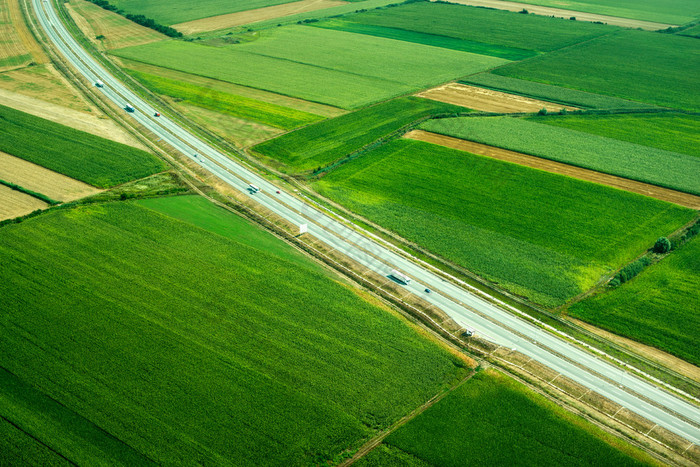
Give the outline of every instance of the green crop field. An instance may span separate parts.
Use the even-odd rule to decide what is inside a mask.
[[[255,151],[272,160],[283,164],[282,169],[286,171],[295,172],[310,170],[329,164],[425,116],[463,111],[467,109],[435,101],[413,97],[407,97],[386,102],[313,125],[254,146]]]
[[[428,35],[473,41],[487,47],[501,46],[522,53],[523,49],[541,51],[550,51],[590,39],[618,29],[613,27],[582,22],[573,22],[563,19],[532,15],[522,15],[512,12],[444,3],[416,2],[385,9],[378,9],[343,17],[343,21],[369,26],[375,26],[422,33]]]
[[[49,121],[0,105],[0,150],[97,187],[109,187],[161,171],[166,168],[165,164],[154,156],[142,150],[108,140]]]
[[[437,254],[498,283],[503,287],[547,306],[554,306],[590,287],[604,274],[629,261],[651,246],[658,237],[672,232],[692,218],[694,211],[634,194],[418,141],[397,139],[331,172],[313,184],[320,193]]]
[[[522,3],[552,7],[605,15],[649,21],[673,24],[684,24],[700,16],[700,6],[696,0],[523,0]]]
[[[700,23],[693,26],[678,33],[680,35],[698,38],[699,36],[700,38]]]
[[[640,31],[628,30],[597,38],[591,41],[497,69],[496,74],[561,86],[685,110],[700,110],[700,74],[690,70],[700,70],[700,51],[694,38]]]
[[[169,25],[215,16],[288,3],[295,0],[247,0],[243,2],[232,2],[228,0],[209,0],[203,1],[175,0],[150,0],[146,2],[139,0],[109,0],[110,3],[128,13],[136,15],[140,14],[153,19],[160,24]]]
[[[557,116],[536,119],[536,122],[588,133],[679,153],[700,157],[700,116],[696,115],[664,113],[662,114],[628,114],[597,116],[593,115],[579,115]]]
[[[624,444],[608,433],[590,424],[521,384],[493,370],[478,373],[466,383],[387,437],[385,443],[435,466],[494,465],[580,466],[595,465],[644,465],[654,461],[640,450]]]
[[[166,41],[123,49],[114,52],[121,57],[244,85],[345,108],[356,108],[440,83],[465,75],[482,71],[507,62],[498,58],[372,36],[305,26],[290,26],[262,32],[260,38],[251,42],[223,47],[213,47],[178,41]]]
[[[464,78],[460,82],[524,96],[583,108],[598,109],[638,109],[653,108],[654,106],[624,99],[581,91],[559,86],[555,86],[493,74],[488,72],[474,75]]]
[[[648,267],[632,280],[616,288],[594,296],[572,306],[568,311],[571,315],[616,333],[659,348],[678,356],[696,365],[700,365],[700,349],[697,344],[697,339],[700,332],[700,316],[697,312],[700,308],[700,237],[696,237],[658,263]]]
[[[196,106],[243,119],[261,123],[282,129],[290,130],[323,119],[323,117],[309,113],[241,96],[231,94],[142,72],[129,70],[130,74],[152,91],[179,99]]]
[[[695,194],[700,194],[700,159],[696,157],[595,135],[574,130],[541,124],[538,116],[529,120],[507,117],[485,117],[481,118],[461,117],[459,118],[432,120],[420,125],[425,130],[478,142],[619,176]],[[548,118],[542,121],[553,121]]]
[[[4,302],[0,321],[0,421],[0,431],[9,434],[11,445],[30,444],[36,448],[30,464],[40,463],[49,456],[40,443],[77,465],[221,463],[287,465],[322,464],[392,423],[466,373],[460,360],[424,337],[404,321],[337,280],[329,272],[280,243],[264,231],[223,210],[184,196],[141,203],[117,202],[62,209],[0,228],[0,292]],[[159,212],[177,213],[179,220]]]

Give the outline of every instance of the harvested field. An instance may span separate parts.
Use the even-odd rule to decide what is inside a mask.
[[[536,112],[543,108],[556,113],[563,108],[567,110],[577,110],[577,107],[571,107],[512,94],[456,83],[450,83],[419,93],[418,96],[482,111],[502,113]]]
[[[48,207],[48,204],[38,199],[10,188],[4,185],[0,185],[0,220],[10,219],[28,214],[36,210]]]
[[[173,25],[172,27],[186,35],[191,34],[228,28],[301,13],[323,9],[346,4],[347,2],[339,0],[302,0],[296,2],[272,6],[239,12],[205,18]]]
[[[487,145],[419,130],[413,130],[403,137],[423,141],[472,153],[538,169],[608,186],[627,191],[640,194],[694,209],[700,209],[700,196],[690,194],[627,179],[532,156]]]
[[[533,14],[545,16],[567,18],[575,17],[577,21],[600,22],[611,25],[629,28],[639,28],[652,31],[660,29],[664,29],[673,25],[669,24],[638,20],[626,18],[562,9],[500,0],[450,0],[451,3],[456,3],[466,5],[484,7],[519,12],[524,9]]]
[[[87,184],[65,176],[32,163],[0,151],[0,179],[13,183],[32,191],[43,194],[52,199],[64,202],[82,198],[103,191]]]
[[[16,7],[16,0],[0,0],[0,70],[11,69],[28,64],[32,58],[28,49],[27,49],[14,24],[15,16],[10,8],[10,4],[14,3]]]
[[[94,43],[99,44],[105,49],[112,49],[139,45],[166,39],[166,36],[129,20],[114,12],[106,10],[85,0],[71,0],[66,6],[69,13],[84,35]],[[96,40],[97,36],[104,36],[102,40]]]
[[[112,120],[104,116],[99,116],[78,111],[31,97],[18,94],[0,89],[0,101],[6,106],[61,124],[108,139],[142,149],[146,149],[144,145],[138,141]]]
[[[5,0],[9,17],[15,32],[20,41],[23,45],[25,50],[31,55],[32,61],[36,64],[42,64],[50,62],[48,58],[41,47],[32,34],[25,23],[19,4],[18,0]]]

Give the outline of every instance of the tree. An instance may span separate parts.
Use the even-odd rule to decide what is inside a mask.
[[[668,238],[664,237],[660,237],[656,242],[653,248],[653,251],[657,253],[666,253],[670,251],[672,246],[670,241]]]

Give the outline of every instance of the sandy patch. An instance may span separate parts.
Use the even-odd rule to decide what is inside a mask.
[[[405,135],[406,138],[423,141],[509,162],[596,183],[647,196],[694,209],[700,209],[700,197],[685,193],[594,171],[495,147],[460,139],[419,130],[413,130]]]
[[[446,103],[462,106],[476,110],[501,113],[536,112],[544,108],[552,112],[558,112],[563,108],[567,110],[579,110],[576,108],[502,92],[456,83],[450,83],[419,93],[418,96]]]
[[[61,124],[108,139],[142,149],[146,148],[112,120],[104,116],[99,117],[26,96],[0,89],[0,101],[3,105]]]
[[[10,219],[28,214],[38,209],[44,209],[48,207],[48,204],[33,197],[12,189],[4,185],[0,185],[0,220]]]
[[[616,26],[631,28],[639,28],[647,30],[652,30],[664,29],[675,25],[603,15],[542,6],[499,0],[449,0],[450,3],[455,3],[474,6],[480,6],[498,9],[518,12],[524,9],[534,14],[546,16],[552,16],[569,19],[574,16],[577,21],[600,22]]]
[[[43,194],[56,201],[70,201],[98,193],[103,191],[89,185],[6,153],[0,152],[0,179],[13,183],[32,191]]]
[[[186,35],[191,34],[228,28],[276,18],[294,15],[295,14],[318,10],[346,4],[348,2],[337,0],[301,0],[301,1],[240,12],[210,17],[192,21],[176,24],[171,26]]]

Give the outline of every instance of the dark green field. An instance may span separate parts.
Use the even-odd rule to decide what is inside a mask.
[[[277,128],[289,130],[324,119],[323,117],[309,113],[241,96],[231,94],[142,72],[129,70],[130,74],[152,91],[172,97],[200,107],[247,120],[262,123]]]
[[[289,172],[302,172],[325,166],[395,131],[408,124],[427,116],[445,113],[467,112],[468,109],[434,101],[413,97],[407,97],[386,102],[313,125],[260,144],[254,147],[254,151],[275,162],[283,164],[282,169]]]
[[[609,138],[560,127],[540,124],[541,116],[526,119],[506,117],[467,117],[431,120],[420,126],[425,130],[553,160],[589,169],[694,194],[700,194],[700,158]],[[660,139],[666,140],[674,136],[667,134]],[[657,135],[664,130],[656,129]],[[544,122],[556,120],[547,118]],[[605,132],[615,132],[611,129]]]
[[[485,371],[479,373],[453,392],[386,438],[385,443],[392,447],[432,465],[445,467],[471,465],[535,465],[539,466],[642,465],[654,461],[645,454],[634,448],[626,447],[611,435],[591,425],[517,382],[494,371]]]
[[[569,310],[571,315],[616,333],[656,347],[678,356],[696,365],[700,365],[700,349],[697,344],[697,339],[700,334],[700,245],[700,237],[697,237],[660,262],[649,267],[632,280],[614,289],[587,299],[572,306]]]
[[[627,30],[600,37],[588,42],[528,60],[497,69],[494,73],[506,76],[556,85],[674,108],[693,111],[700,110],[700,72],[700,50],[695,39],[686,37],[631,30]]]
[[[326,271],[238,217],[193,198],[181,197],[135,203],[121,202],[54,210],[35,218],[0,228],[0,294],[4,300],[0,321],[0,413],[0,430],[9,436],[0,446],[26,446],[3,452],[1,461],[16,464],[18,451],[30,465],[53,460],[44,446],[78,464],[222,464],[309,465],[331,459],[414,409],[465,372],[462,362],[425,338],[396,316],[336,280]],[[176,212],[185,222],[156,212]]]
[[[424,247],[497,283],[504,288],[545,305],[554,306],[592,286],[604,274],[629,261],[651,246],[659,236],[671,233],[693,217],[694,211],[634,194],[418,141],[397,139],[331,172],[313,184],[320,193],[383,226]]]
[[[108,140],[58,124],[0,105],[0,150],[97,187],[109,187],[165,170],[166,165],[156,157],[142,150]]]
[[[570,129],[661,149],[700,157],[700,116],[686,114],[664,113],[662,114],[629,114],[597,116],[593,115],[579,115],[557,116],[536,119],[536,122]]]

